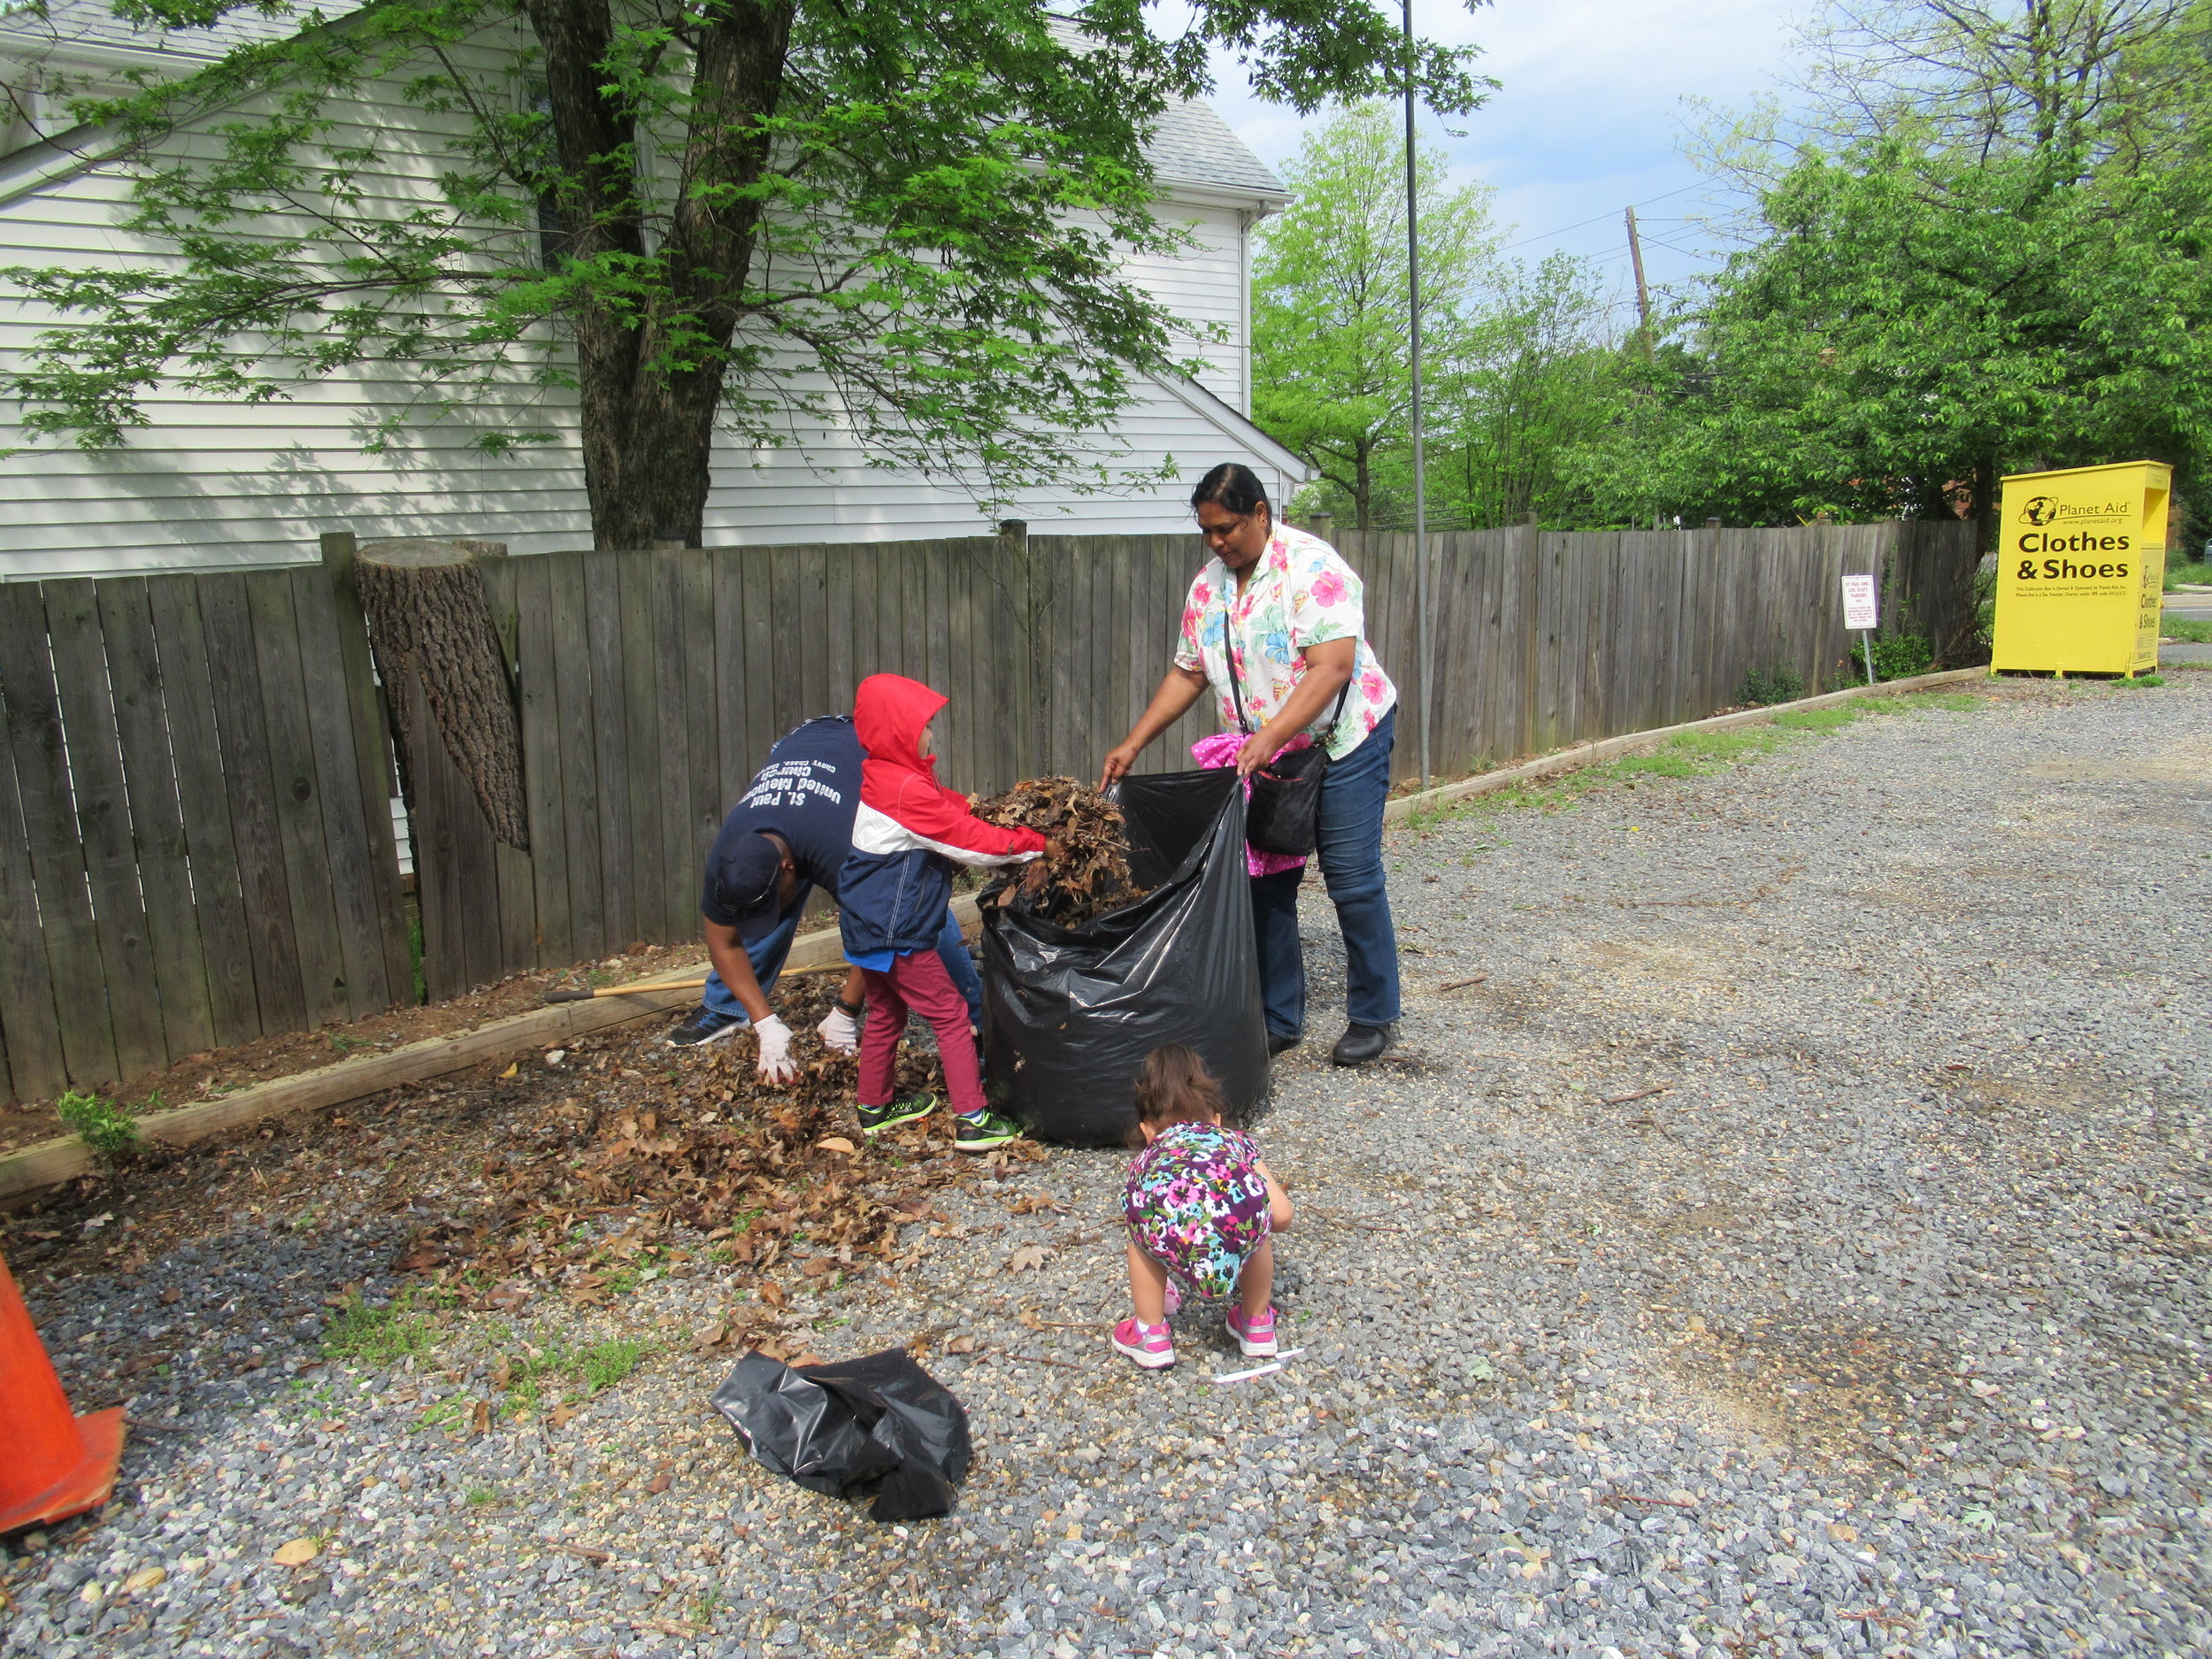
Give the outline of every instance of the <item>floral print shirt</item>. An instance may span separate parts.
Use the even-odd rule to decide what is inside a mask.
[[[1238,718],[1228,677],[1236,672],[1249,729],[1256,733],[1287,701],[1307,669],[1300,653],[1304,648],[1347,637],[1357,641],[1354,676],[1334,732],[1326,729],[1336,701],[1333,696],[1310,728],[1287,745],[1295,749],[1325,736],[1333,760],[1356,748],[1394,706],[1398,695],[1363,635],[1363,582],[1332,547],[1307,532],[1278,522],[1240,595],[1234,578],[1219,557],[1211,558],[1194,578],[1187,597],[1175,663],[1185,670],[1203,669],[1214,690],[1224,729],[1236,730]]]

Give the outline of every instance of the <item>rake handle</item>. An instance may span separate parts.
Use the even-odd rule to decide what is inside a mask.
[[[705,975],[693,979],[645,982],[587,990],[564,989],[548,992],[544,999],[547,1004],[593,1001],[600,998],[668,991],[701,988],[706,982]],[[783,970],[780,977],[847,972],[848,964],[839,963]]]

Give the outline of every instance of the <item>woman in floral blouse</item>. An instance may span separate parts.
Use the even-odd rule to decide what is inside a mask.
[[[1316,852],[1329,896],[1336,907],[1348,958],[1348,1028],[1332,1052],[1337,1064],[1359,1064],[1385,1052],[1401,1009],[1397,952],[1380,852],[1397,693],[1363,637],[1363,583],[1334,549],[1310,534],[1275,521],[1263,487],[1249,468],[1232,464],[1214,467],[1194,491],[1192,506],[1212,557],[1191,584],[1173,666],[1125,741],[1105,757],[1102,787],[1127,772],[1140,751],[1211,687],[1224,727],[1240,727],[1232,674],[1251,732],[1236,759],[1246,777],[1286,749],[1326,742],[1332,760],[1320,795]],[[1305,1018],[1304,972],[1295,911],[1302,870],[1289,870],[1251,880],[1271,1052],[1279,1053],[1301,1041]]]

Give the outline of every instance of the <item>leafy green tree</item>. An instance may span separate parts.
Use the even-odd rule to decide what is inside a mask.
[[[2172,462],[2184,500],[2204,495],[2212,434],[2212,286],[2205,259],[2212,180],[2196,121],[2212,72],[2200,23],[2205,9],[2151,0],[2024,0],[1982,8],[1909,0],[1831,16],[1810,84],[1829,95],[1793,149],[1763,127],[1737,149],[1742,177],[1764,180],[1750,236],[1700,302],[1675,318],[1669,347],[1617,406],[1612,441],[1590,448],[1586,475],[1611,518],[1636,524],[1654,512],[1783,523],[1824,510],[1852,516],[1973,514],[1989,530],[2003,472],[2146,457]]]
[[[1266,94],[1303,110],[1412,79],[1434,108],[1464,111],[1480,99],[1468,49],[1419,43],[1409,64],[1394,20],[1358,0],[1195,0],[1183,35],[1155,39],[1141,0],[1083,0],[1068,23],[1020,0],[372,0],[333,21],[277,0],[113,0],[117,14],[142,26],[205,27],[234,12],[296,18],[300,31],[122,97],[80,97],[75,112],[134,181],[133,229],[171,256],[125,267],[12,269],[8,282],[61,319],[14,384],[32,434],[97,447],[120,442],[156,388],[255,401],[281,398],[298,380],[374,367],[413,380],[415,397],[379,427],[380,443],[415,412],[466,414],[487,449],[553,441],[518,388],[576,402],[596,542],[609,548],[700,531],[718,424],[763,444],[787,442],[795,418],[844,426],[873,461],[963,477],[987,499],[1081,465],[1103,481],[1091,437],[1131,400],[1134,375],[1175,362],[1177,321],[1121,273],[1124,250],[1171,248],[1143,143],[1171,98],[1206,91],[1208,52],[1225,48]],[[535,97],[516,97],[511,58],[472,48],[518,32]],[[419,133],[431,144],[413,197],[385,187]],[[388,142],[357,136],[349,99],[398,100],[377,113]]]
[[[1585,262],[1557,253],[1540,262],[1497,261],[1486,274],[1455,340],[1457,349],[1437,387],[1436,442],[1432,447],[1427,484],[1431,522],[1480,529],[1535,517],[1545,525],[1569,528],[1583,524],[1594,511],[1574,457],[1602,434],[1617,386],[1620,360],[1609,303],[1594,271]]]
[[[1352,106],[1306,137],[1299,158],[1285,173],[1296,198],[1286,211],[1266,223],[1254,268],[1253,321],[1254,411],[1256,421],[1314,466],[1359,528],[1374,524],[1385,459],[1409,442],[1410,380],[1403,134],[1394,110],[1371,102]],[[1494,257],[1497,238],[1489,219],[1489,190],[1479,184],[1451,190],[1440,151],[1422,149],[1417,156],[1417,198],[1422,241],[1423,339],[1438,375],[1459,351],[1463,314]]]

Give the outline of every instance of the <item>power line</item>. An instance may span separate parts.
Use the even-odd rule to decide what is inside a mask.
[[[1611,219],[1610,211],[1571,226],[1525,238],[1501,248],[1498,251],[1503,252]],[[1701,182],[1683,187],[1634,204],[1639,208],[1705,187]]]

